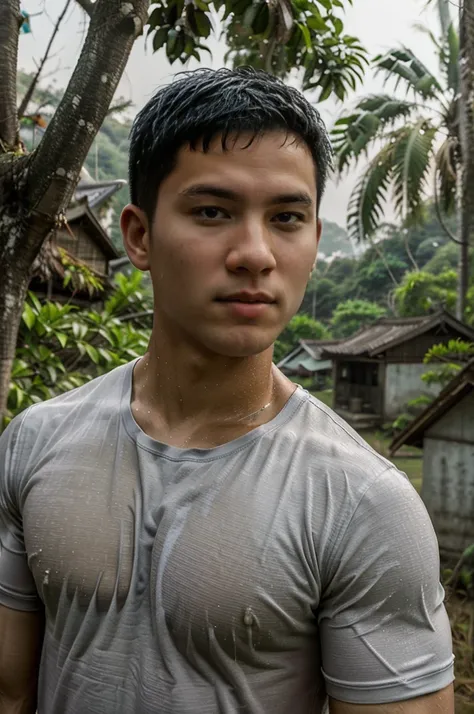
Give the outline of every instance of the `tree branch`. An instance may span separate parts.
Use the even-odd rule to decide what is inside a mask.
[[[1,0],[0,5],[0,129],[0,154],[18,149],[19,143],[19,133],[16,108],[16,89],[19,31],[22,19],[19,0]]]
[[[32,156],[28,175],[29,203],[30,208],[29,229],[32,236],[27,248],[34,258],[46,235],[66,209],[72,195],[85,159],[95,137],[104,119],[125,67],[135,39],[141,33],[147,18],[148,0],[100,0],[96,5],[81,54],[66,91],[38,147]]]
[[[91,2],[91,0],[76,0],[77,3],[91,18],[95,8],[95,3]]]
[[[38,82],[44,66],[48,58],[54,41],[71,2],[71,0],[67,0],[63,10],[61,14],[58,18],[52,33],[44,55],[41,60],[36,73],[31,82],[20,104],[18,111],[18,118],[21,119],[26,113],[27,108]]]

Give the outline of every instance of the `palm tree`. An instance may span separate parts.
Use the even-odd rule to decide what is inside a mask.
[[[440,38],[436,37],[425,28],[418,28],[430,36],[439,59],[439,77],[434,75],[409,47],[393,49],[374,60],[377,73],[382,73],[388,83],[394,82],[394,94],[382,94],[366,96],[358,102],[353,112],[337,120],[332,135],[336,156],[336,169],[339,176],[370,152],[375,152],[353,190],[349,204],[347,223],[351,238],[358,241],[369,240],[384,221],[384,204],[387,199],[392,199],[397,216],[406,226],[423,221],[427,193],[432,193],[439,220],[451,238],[461,245],[460,258],[460,283],[458,312],[461,317],[464,313],[468,271],[467,250],[464,233],[461,228],[461,240],[452,234],[443,217],[452,214],[463,205],[463,169],[460,119],[462,86],[459,35],[449,13],[449,0],[438,0]],[[396,93],[399,87],[406,90],[403,98]],[[474,4],[474,0],[465,0],[466,3]]]

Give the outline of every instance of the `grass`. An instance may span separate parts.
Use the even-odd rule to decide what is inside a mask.
[[[450,592],[448,588],[446,606],[450,620],[455,658],[455,673],[456,677],[455,688],[455,714],[474,714],[474,603],[468,600],[464,592]],[[378,452],[385,457],[390,459],[401,471],[405,472],[413,485],[420,493],[422,481],[422,451],[408,448],[399,456],[391,458],[389,452],[390,438],[381,431],[363,431],[359,434]],[[318,392],[314,392],[314,396],[328,406],[332,407],[332,390],[326,390]]]

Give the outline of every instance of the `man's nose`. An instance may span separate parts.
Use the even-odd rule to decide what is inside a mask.
[[[236,228],[231,249],[227,258],[227,268],[233,272],[238,272],[245,271],[254,274],[268,273],[276,267],[276,262],[273,251],[273,244],[271,232],[263,221],[254,218],[241,223]]]

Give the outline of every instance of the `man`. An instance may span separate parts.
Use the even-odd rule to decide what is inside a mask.
[[[154,290],[154,325],[147,355],[78,389],[31,408],[14,420],[1,438],[0,541],[0,714],[35,712],[38,681],[38,714],[320,714],[328,702],[331,714],[453,714],[452,659],[449,624],[444,610],[436,540],[427,513],[408,481],[331,411],[286,379],[272,364],[272,344],[301,303],[315,261],[321,229],[318,213],[330,162],[329,140],[318,113],[298,92],[266,74],[244,69],[191,72],[158,92],[138,116],[132,132],[130,158],[131,202],[120,220],[127,254],[138,269],[150,272]]]

